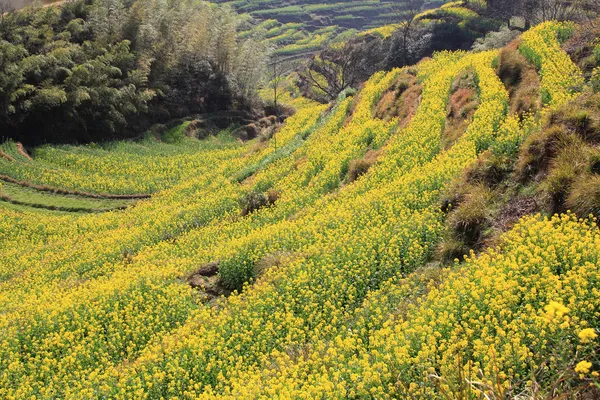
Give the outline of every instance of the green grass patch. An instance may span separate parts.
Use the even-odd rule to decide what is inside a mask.
[[[88,198],[83,196],[69,195],[59,195],[30,188],[11,183],[3,183],[0,189],[0,195],[3,201],[14,205],[53,210],[72,212],[99,212],[123,208],[133,204],[132,200]]]

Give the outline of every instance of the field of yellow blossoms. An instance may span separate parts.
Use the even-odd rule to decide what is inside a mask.
[[[22,181],[84,192],[121,194],[152,193],[125,210],[94,214],[52,213],[0,207],[0,399],[457,399],[554,398],[562,394],[600,389],[600,235],[594,219],[578,219],[572,214],[526,217],[501,237],[497,246],[434,273],[428,263],[444,231],[444,215],[440,208],[440,193],[485,151],[518,147],[533,126],[508,113],[509,94],[494,70],[499,51],[475,53],[439,53],[411,68],[375,74],[356,95],[343,95],[330,107],[299,98],[288,98],[297,111],[270,142],[241,144],[225,134],[202,141],[187,138],[177,146],[151,141],[100,146],[41,147],[32,160],[0,158],[0,174]],[[567,103],[587,86],[582,74],[559,45],[572,32],[573,25],[548,22],[524,34],[519,49],[539,70],[545,111]],[[466,131],[447,151],[440,146],[452,84],[463,71],[473,71],[480,103]],[[374,118],[373,109],[398,76],[413,73],[423,87],[419,106],[408,124]],[[218,262],[219,278],[232,295],[208,303],[186,281],[191,274],[211,262]],[[274,204],[245,214],[240,207],[251,193],[276,193]],[[371,150],[379,153],[375,163],[354,181],[346,179],[351,164]],[[7,154],[14,144],[4,144]]]

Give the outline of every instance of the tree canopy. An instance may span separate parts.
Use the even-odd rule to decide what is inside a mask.
[[[265,41],[255,35],[242,41],[237,38],[237,27],[244,19],[227,6],[217,6],[204,1],[186,0],[163,1],[159,0],[76,0],[57,7],[28,8],[3,14],[0,21],[0,135],[32,144],[47,142],[89,142],[134,135],[151,124],[191,114],[244,107],[249,103],[266,65],[269,50]]]

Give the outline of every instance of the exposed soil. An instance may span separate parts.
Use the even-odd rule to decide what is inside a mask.
[[[30,155],[27,152],[22,144],[23,143],[17,142],[16,144],[16,148],[19,153],[27,159],[31,161],[32,159]]]
[[[231,291],[227,289],[223,286],[219,276],[218,277],[219,267],[219,262],[212,262],[203,266],[186,278],[186,281],[190,286],[198,291],[202,300],[206,302],[211,302],[221,297],[230,295]]]
[[[15,161],[14,158],[7,154],[2,150],[0,150],[0,157],[7,159],[9,161],[13,162]]]
[[[515,197],[508,201],[496,216],[492,223],[492,227],[500,232],[505,232],[512,228],[517,221],[524,216],[533,214],[540,211],[540,207],[534,196],[524,196],[522,197]]]
[[[374,116],[385,121],[389,121],[398,117],[400,127],[406,127],[415,113],[421,100],[422,88],[415,76],[406,73],[402,73],[395,81],[390,89],[384,93],[374,110]]]

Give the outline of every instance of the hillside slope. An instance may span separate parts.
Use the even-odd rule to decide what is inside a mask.
[[[97,214],[49,213],[0,207],[0,398],[150,398],[443,398],[448,399],[594,397],[598,395],[600,304],[600,236],[594,219],[570,213],[554,216],[535,214],[509,224],[492,248],[481,247],[462,262],[439,264],[438,249],[454,226],[459,234],[469,234],[470,219],[454,215],[443,195],[491,156],[515,160],[544,128],[563,109],[574,102],[585,108],[584,129],[567,133],[596,132],[598,102],[593,92],[594,80],[585,76],[560,45],[575,33],[575,25],[549,22],[529,30],[511,50],[525,57],[516,83],[501,72],[508,62],[501,51],[440,53],[412,67],[377,73],[354,95],[345,92],[330,106],[291,96],[284,100],[298,110],[273,137],[235,143],[226,133],[207,141],[186,140],[172,146],[155,142],[38,149],[29,160],[12,145],[3,148],[2,173],[26,183],[89,193],[154,193],[124,210]],[[415,103],[398,113],[378,112],[393,108],[399,98]]]

